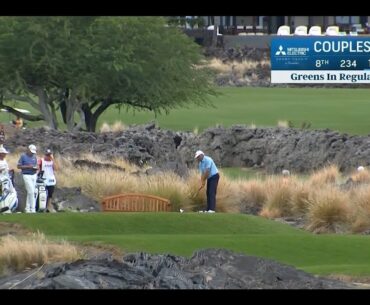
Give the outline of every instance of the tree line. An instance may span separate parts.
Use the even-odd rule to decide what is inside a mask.
[[[0,107],[29,121],[45,121],[50,128],[57,129],[62,122],[71,131],[78,129],[95,131],[99,117],[110,107],[152,111],[156,114],[169,111],[174,108],[187,106],[191,104],[204,105],[209,103],[208,96],[217,94],[210,77],[210,73],[202,64],[202,56],[200,47],[177,27],[172,25],[164,17],[134,17],[64,16],[19,17],[7,16],[0,18]],[[21,113],[14,108],[14,101],[26,102],[35,110],[33,114]],[[57,121],[57,111],[61,113],[64,122]]]

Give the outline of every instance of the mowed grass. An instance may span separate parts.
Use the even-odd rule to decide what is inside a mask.
[[[219,169],[222,174],[229,178],[233,180],[240,179],[264,179],[266,175],[267,174],[258,169],[250,168],[242,167],[244,168],[230,167],[220,167]]]
[[[337,88],[333,89],[317,88],[220,88],[221,96],[211,98],[215,107],[194,107],[187,109],[180,109],[172,110],[169,115],[160,115],[156,117],[150,112],[119,112],[114,108],[110,108],[101,118],[98,122],[99,126],[104,122],[111,124],[118,120],[126,125],[147,123],[151,121],[156,121],[160,127],[167,129],[192,131],[196,129],[200,132],[207,128],[215,126],[219,124],[225,127],[229,127],[236,124],[255,125],[256,127],[277,126],[278,121],[291,121],[295,127],[300,128],[305,121],[311,123],[310,129],[329,129],[351,134],[370,134],[370,121],[368,117],[370,109],[369,89],[343,89]]]
[[[236,87],[232,88],[220,88],[221,95],[217,97],[210,97],[214,107],[200,107],[192,105],[187,108],[173,109],[168,115],[164,114],[155,116],[152,112],[146,111],[119,110],[112,106],[99,118],[97,131],[104,123],[113,124],[119,121],[126,126],[134,124],[142,124],[154,121],[162,128],[181,131],[195,131],[202,132],[204,129],[218,125],[229,127],[236,124],[254,125],[258,127],[276,127],[279,121],[291,121],[295,127],[300,128],[305,121],[311,123],[310,129],[329,129],[351,134],[370,134],[370,121],[368,117],[370,110],[369,89],[313,88],[283,88]],[[0,122],[7,122],[15,117],[6,113],[0,113]],[[35,115],[35,110],[25,103],[16,103],[17,107],[28,109]],[[43,122],[27,122],[29,127],[39,127],[46,124]],[[60,129],[65,129],[64,125],[60,123]],[[62,121],[58,111],[58,121]]]
[[[167,253],[186,256],[190,257],[195,250],[209,248],[225,248],[240,253],[273,259],[296,267],[311,273],[326,275],[370,276],[370,240],[369,236],[339,235],[315,235],[278,222],[269,220],[254,216],[239,214],[203,214],[185,213],[69,213],[27,215],[23,214],[5,215],[0,221],[16,222],[34,230],[39,230],[52,239],[64,239],[76,242],[118,245],[125,253],[140,251],[155,253]]]

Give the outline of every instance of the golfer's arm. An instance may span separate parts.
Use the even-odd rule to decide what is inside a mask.
[[[202,183],[205,183],[209,175],[210,170],[208,169],[206,169],[202,175],[201,178]]]

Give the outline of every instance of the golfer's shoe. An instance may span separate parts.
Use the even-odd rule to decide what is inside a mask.
[[[213,210],[209,210],[205,212],[209,213],[215,213],[215,211]]]

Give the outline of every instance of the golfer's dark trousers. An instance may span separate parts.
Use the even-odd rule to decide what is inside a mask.
[[[219,174],[218,173],[207,179],[207,207],[206,211],[211,210],[215,211],[216,207],[216,195],[219,178]]]

